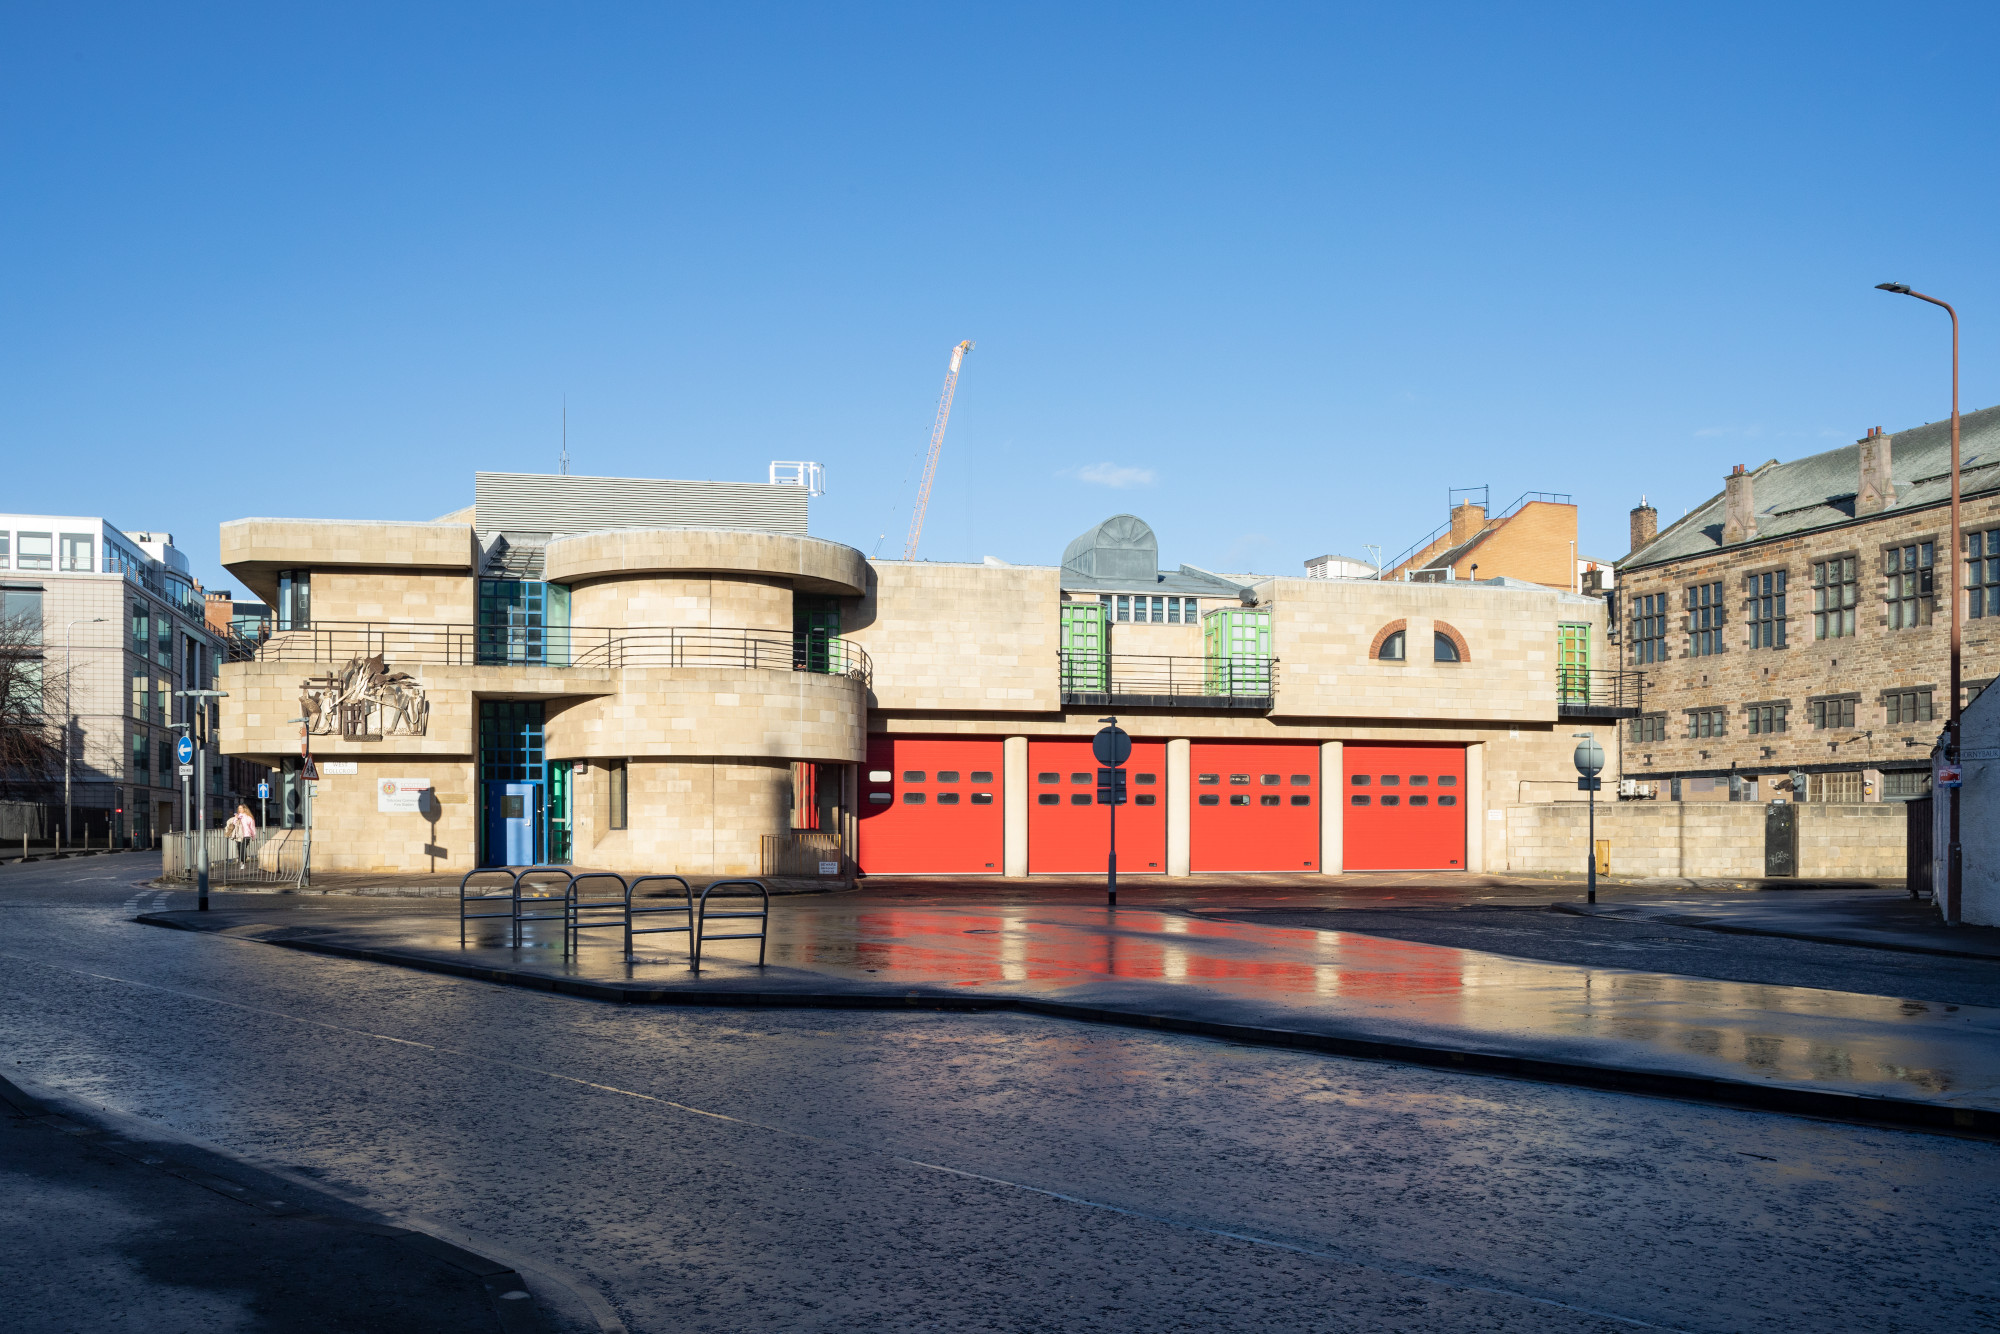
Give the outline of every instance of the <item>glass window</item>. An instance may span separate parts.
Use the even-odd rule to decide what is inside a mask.
[[[1275,786],[1280,784],[1282,775],[1276,774],[1264,774],[1259,777],[1260,785],[1269,786]]]
[[[868,771],[868,781],[872,783],[889,783],[893,781],[892,771],[879,769]]]
[[[1203,785],[1213,785],[1219,783],[1219,775],[1211,773],[1207,774],[1201,774],[1197,776],[1197,783]]]
[[[1668,596],[1662,593],[1639,596],[1632,600],[1631,636],[1635,661],[1640,664],[1666,661],[1666,642],[1665,644]]]
[[[1402,781],[1400,776],[1396,775],[1384,775],[1380,777],[1380,786],[1400,786]]]
[[[1146,794],[1138,794],[1133,799],[1135,804],[1143,806],[1151,806],[1157,804],[1157,795],[1148,793]]]
[[[1037,782],[1041,784],[1058,784],[1060,781],[1060,774],[1053,772],[1041,772],[1037,774]]]
[[[947,805],[958,804],[960,800],[960,794],[953,792],[942,792],[937,795],[936,803],[940,805]]]
[[[43,644],[43,592],[36,590],[12,589],[0,591],[0,622],[5,622],[7,635],[16,647],[34,647]]]
[[[993,797],[991,793],[986,793],[977,792],[970,794],[970,804],[981,805],[990,805],[993,801]]]
[[[1786,731],[1786,715],[1788,706],[1783,703],[1748,705],[1745,710],[1750,735],[1772,734]]]
[[[870,804],[886,805],[891,803],[893,799],[892,794],[887,792],[871,792],[867,798]]]
[[[1856,631],[1856,605],[1858,597],[1857,557],[1846,557],[1813,564],[1812,568],[1814,589],[1814,639],[1851,637]]]
[[[1691,630],[1690,651],[1693,656],[1706,656],[1721,652],[1723,648],[1723,586],[1719,581],[1694,586],[1685,590]]]
[[[1429,806],[1429,795],[1419,794],[1412,794],[1408,799],[1408,804],[1413,807]]]
[[[8,568],[11,562],[10,556],[11,550],[11,532],[7,530],[0,530],[0,569]]]
[[[1884,557],[1889,629],[1911,628],[1930,623],[1933,603],[1934,545],[1930,541],[1888,548]]]
[[[936,781],[940,783],[958,783],[960,776],[958,771],[937,771]]]
[[[1120,622],[1128,622],[1132,619],[1131,614],[1131,597],[1127,595],[1117,595],[1115,599],[1115,619]]]
[[[1152,785],[1156,783],[1156,775],[1152,773],[1137,773],[1132,776],[1134,782],[1139,785]]]
[[[16,567],[22,570],[50,570],[53,566],[53,534],[47,532],[35,533],[22,531],[18,535],[18,549]]]
[[[1250,776],[1247,774],[1230,774],[1229,779],[1230,785],[1242,785],[1247,786],[1250,782]]]
[[[1781,570],[1747,576],[1748,605],[1747,609],[1750,626],[1749,648],[1786,648],[1786,593],[1787,573]]]
[[[1456,775],[1445,774],[1447,775],[1439,775],[1437,781],[1439,786],[1456,786],[1459,780]]]
[[[1355,794],[1350,797],[1350,804],[1354,806],[1361,806],[1365,807],[1370,805],[1370,796],[1363,794]]]
[[[1306,795],[1294,795],[1290,797],[1290,805],[1297,807],[1310,806],[1312,798]]]
[[[136,735],[131,738],[131,769],[135,778],[144,781],[150,771],[150,749],[146,736]]]
[[[628,809],[627,788],[627,761],[614,759],[607,764],[608,814],[608,827],[617,831],[627,828]]]
[[[61,570],[71,572],[95,572],[95,541],[93,535],[64,533],[60,537]]]
[[[1248,794],[1232,794],[1229,803],[1233,807],[1250,805],[1250,798]]]
[[[1310,786],[1313,780],[1311,776],[1306,774],[1294,774],[1290,776],[1290,784],[1293,786]]]
[[[1070,796],[1070,804],[1073,806],[1088,806],[1093,804],[1093,797],[1089,794],[1078,793]]]
[[[2000,529],[1964,534],[1966,557],[1966,585],[1968,590],[1969,616],[1974,618],[2000,616]]]
[[[1169,623],[1181,623],[1181,602],[1179,598],[1170,597],[1166,599],[1167,609],[1167,619]]]
[[[926,771],[908,770],[903,773],[903,781],[910,783],[921,783],[926,781]]]
[[[1631,722],[1631,739],[1635,742],[1660,742],[1666,739],[1667,718],[1664,714],[1639,716]]]
[[[1201,794],[1198,798],[1198,804],[1205,806],[1215,806],[1220,804],[1220,796],[1217,794]]]
[[[993,773],[989,771],[971,771],[969,781],[976,784],[990,784],[993,780]]]
[[[1378,654],[1379,660],[1398,661],[1405,659],[1405,631],[1398,630],[1387,637],[1383,642]]]
[[[1092,785],[1095,781],[1094,774],[1087,772],[1071,772],[1070,777],[1071,785]]]
[[[926,803],[926,794],[919,792],[903,793],[902,802],[906,805],[920,805]]]
[[[1399,805],[1400,801],[1400,796],[1389,794],[1384,794],[1381,798],[1380,804],[1386,807]]]
[[[1371,785],[1372,780],[1371,776],[1367,775],[1356,774],[1350,777],[1350,784],[1358,787]]]
[[[1459,662],[1460,657],[1456,642],[1448,635],[1440,631],[1434,631],[1434,660],[1440,662]]]
[[[1726,735],[1726,709],[1687,710],[1688,738],[1722,737]]]
[[[1909,723],[1933,721],[1932,688],[1917,689],[1885,692],[1884,698],[1887,724],[1894,726]]]
[[[1809,702],[1809,712],[1814,730],[1851,729],[1856,726],[1856,710],[1858,696],[1816,699]]]
[[[1440,794],[1437,800],[1439,806],[1444,807],[1455,806],[1457,799],[1455,795],[1447,794]]]
[[[1259,800],[1260,805],[1264,806],[1275,807],[1279,806],[1283,803],[1281,797],[1277,795],[1262,795]]]
[[[1037,804],[1048,806],[1060,805],[1061,800],[1060,794],[1050,793],[1038,794]]]
[[[310,572],[303,570],[280,570],[278,576],[278,600],[275,609],[276,629],[281,630],[303,629],[310,624]]]
[[[1410,775],[1408,781],[1410,786],[1428,786],[1430,782],[1429,775]]]

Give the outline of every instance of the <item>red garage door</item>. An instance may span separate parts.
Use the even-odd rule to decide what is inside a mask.
[[[1097,763],[1088,740],[1029,742],[1029,868],[1032,873],[1103,872],[1107,865],[1110,808],[1095,804]],[[1119,870],[1131,873],[1163,873],[1165,868],[1165,743],[1135,740],[1127,765],[1128,803],[1118,810]]]
[[[1431,746],[1388,746],[1347,744],[1344,748],[1344,870],[1465,869],[1465,808],[1463,802],[1466,751],[1461,747]]]
[[[999,873],[1002,861],[1002,744],[1000,740],[872,738],[862,776],[858,861],[866,873]]]
[[[1193,803],[1190,812],[1190,870],[1200,872],[1302,871],[1318,870],[1319,849],[1320,753],[1317,744],[1195,743],[1191,747]]]

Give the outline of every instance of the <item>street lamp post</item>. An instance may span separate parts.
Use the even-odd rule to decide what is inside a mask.
[[[1602,781],[1599,776],[1605,764],[1605,751],[1589,731],[1572,734],[1580,740],[1573,754],[1573,763],[1579,774],[1578,787],[1588,793],[1589,817],[1587,844],[1587,900],[1591,905],[1596,903],[1597,866],[1594,831],[1595,798]]]
[[[1961,427],[1959,397],[1959,321],[1954,306],[1899,283],[1881,283],[1877,289],[1912,297],[1944,309],[1951,321],[1950,498],[1950,558],[1946,588],[1950,603],[1949,634],[1949,692],[1946,761],[1957,762],[1961,720],[1961,674],[1962,660],[1961,563],[1964,557],[1961,527]],[[1952,927],[1961,922],[1962,851],[1960,837],[1960,788],[1954,783],[1947,787],[1948,841],[1945,898],[1945,921]]]
[[[62,736],[65,816],[62,833],[63,838],[74,842],[72,794],[72,762],[71,755],[74,726],[72,699],[71,669],[72,665],[71,631],[76,623],[103,623],[106,617],[72,619],[65,627],[64,692],[64,719]]]

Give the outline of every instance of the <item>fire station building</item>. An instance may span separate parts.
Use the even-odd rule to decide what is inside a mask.
[[[1102,871],[1110,836],[1089,739],[1111,715],[1132,735],[1127,804],[1118,809],[1119,870],[1128,874],[1477,870],[1504,865],[1504,810],[1555,784],[1574,787],[1571,732],[1591,727],[1614,754],[1623,700],[1606,662],[1602,600],[1515,579],[1431,582],[1252,576],[1162,564],[1154,531],[1130,514],[1097,524],[1050,565],[879,560],[806,533],[807,493],[796,486],[477,473],[474,505],[430,523],[245,519],[223,525],[223,564],[276,610],[270,637],[222,672],[224,751],[278,769],[286,820],[303,819],[302,778],[314,766],[314,864],[391,872],[566,862],[621,871],[843,878],[852,874],[1069,874]]]

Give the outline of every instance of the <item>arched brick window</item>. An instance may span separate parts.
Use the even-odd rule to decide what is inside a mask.
[[[1406,633],[1407,621],[1402,618],[1388,623],[1379,630],[1370,646],[1369,655],[1371,659],[1402,661],[1407,657]]]
[[[1469,649],[1462,634],[1444,621],[1434,621],[1434,660],[1441,662],[1470,662]]]

